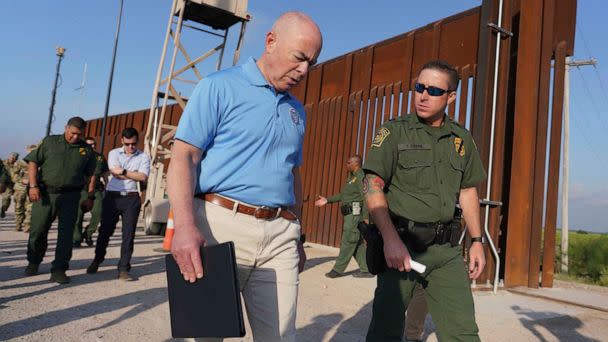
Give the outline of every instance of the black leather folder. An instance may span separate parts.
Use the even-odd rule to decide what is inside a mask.
[[[234,246],[233,242],[227,242],[218,245],[201,248],[204,276],[193,283],[185,281],[172,255],[166,255],[166,263],[168,290],[172,336],[176,338],[201,337],[241,337],[245,336],[245,330],[238,281]]]

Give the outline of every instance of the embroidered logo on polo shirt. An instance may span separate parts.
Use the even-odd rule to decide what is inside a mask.
[[[294,108],[290,108],[289,113],[290,111],[290,116],[295,125],[298,125],[300,121],[300,116],[296,109]]]

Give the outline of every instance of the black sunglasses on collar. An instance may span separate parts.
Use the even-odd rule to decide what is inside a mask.
[[[420,83],[415,83],[415,91],[421,94],[423,94],[426,89],[427,93],[431,96],[441,96],[450,90],[445,90],[437,87],[431,86],[427,87],[424,85]]]

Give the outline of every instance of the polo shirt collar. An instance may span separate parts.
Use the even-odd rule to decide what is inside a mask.
[[[248,80],[252,85],[257,86],[265,86],[269,85],[269,84],[263,75],[261,71],[257,65],[255,59],[250,56],[246,63],[243,64],[242,68],[245,75]]]
[[[262,73],[257,64],[255,59],[250,56],[246,63],[243,64],[242,67],[243,72],[246,78],[250,83],[251,85],[255,86],[264,87],[266,86],[273,89],[272,85],[270,85]],[[279,94],[290,97],[292,96],[289,92],[279,92]]]

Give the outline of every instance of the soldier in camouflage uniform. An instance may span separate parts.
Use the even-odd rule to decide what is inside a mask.
[[[15,167],[11,171],[11,179],[13,184],[14,194],[13,198],[15,206],[15,230],[20,231],[28,232],[30,228],[31,212],[32,205],[28,197],[28,186],[29,182],[28,173],[28,164],[23,160],[19,160],[15,163]],[[29,145],[26,149],[28,154],[36,148],[36,145]]]
[[[2,201],[2,205],[0,211],[0,218],[4,218],[6,216],[6,212],[10,206],[11,198],[14,194],[14,190],[12,178],[13,169],[17,168],[17,161],[20,154],[13,152],[9,154],[8,159],[3,161],[5,169],[9,176],[9,182],[7,185],[6,191],[3,196]]]

